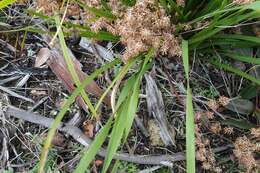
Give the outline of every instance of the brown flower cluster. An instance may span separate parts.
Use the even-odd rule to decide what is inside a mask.
[[[255,154],[260,151],[260,145],[259,141],[254,142],[247,137],[245,136],[237,138],[234,144],[235,149],[233,151],[234,154],[238,160],[239,164],[243,166],[246,170],[247,173],[249,173],[256,172],[259,168],[260,170],[260,161],[255,159]]]
[[[179,39],[172,34],[175,30],[174,25],[172,25],[169,17],[165,15],[165,10],[161,7],[155,6],[154,1],[150,0],[138,0],[134,6],[130,8],[127,8],[125,12],[123,13],[123,17],[118,19],[115,21],[114,30],[109,30],[113,33],[121,36],[121,41],[126,47],[123,57],[126,62],[128,59],[137,55],[141,52],[147,51],[148,49],[152,47],[156,49],[158,53],[165,55],[176,56],[181,56],[181,49],[179,45]]]
[[[177,5],[184,7],[185,4],[185,0],[176,0]]]
[[[219,100],[210,100],[207,102],[207,106],[211,109],[213,110],[217,110],[220,106],[225,106],[229,104],[230,100],[230,99],[224,96],[221,96],[217,99]]]
[[[36,2],[38,10],[45,14],[46,15],[50,16],[54,14],[54,12],[60,8],[60,3],[59,5],[58,1],[48,0],[37,0]]]
[[[198,125],[201,126],[202,121],[206,120],[206,121],[214,119],[214,113],[209,111],[199,111],[195,113],[195,120]]]
[[[223,128],[219,122],[214,122],[210,124],[210,131],[215,134],[220,134],[222,133],[226,135],[230,135],[234,133],[234,131],[233,127],[225,127]]]
[[[154,0],[137,0],[135,5],[131,7],[126,7],[121,4],[120,1],[114,0],[110,0],[108,3],[112,11],[113,15],[116,15],[116,20],[112,21],[102,17],[98,18],[94,14],[87,10],[85,10],[80,14],[82,17],[85,23],[89,24],[90,28],[95,32],[105,29],[112,33],[121,37],[121,41],[125,46],[125,51],[123,55],[124,61],[128,61],[130,58],[135,56],[142,52],[146,51],[150,48],[154,48],[158,54],[173,56],[181,56],[180,39],[176,37],[172,34],[175,30],[175,26],[171,22],[164,9],[156,4]],[[48,15],[52,15],[54,11],[60,8],[58,1],[47,2],[43,0],[37,0],[37,5],[44,13]],[[90,7],[101,8],[101,0],[80,0]],[[68,10],[69,15],[76,15],[80,10],[79,6],[74,3],[70,3]],[[178,1],[180,5],[184,3],[184,1]]]
[[[196,155],[196,159],[202,163],[202,167],[203,169],[208,171],[213,172],[219,173],[222,172],[221,168],[217,166],[217,165],[214,152],[212,151],[210,143],[210,140],[204,137],[197,124],[195,128],[196,140],[196,144],[197,148]]]
[[[250,130],[252,137],[260,139],[260,128],[254,128],[250,129]]]

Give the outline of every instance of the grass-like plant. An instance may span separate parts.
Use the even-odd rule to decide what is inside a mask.
[[[160,0],[160,4],[166,9],[168,15],[172,17],[173,21],[177,26],[177,31],[172,34],[182,36],[186,41],[182,41],[182,55],[185,74],[187,81],[186,118],[186,140],[187,172],[191,173],[195,172],[195,160],[194,123],[191,88],[189,82],[189,52],[197,51],[197,53],[202,52],[207,59],[204,60],[219,68],[232,72],[259,85],[260,81],[254,77],[231,66],[223,63],[224,60],[227,61],[231,58],[234,60],[241,61],[253,64],[259,64],[259,61],[253,57],[245,57],[229,50],[242,47],[254,47],[260,44],[260,39],[254,36],[235,34],[225,34],[225,29],[231,28],[243,22],[252,21],[258,18],[260,14],[260,2],[257,1],[250,4],[240,5],[236,5],[230,1],[226,0],[203,1],[189,0],[185,1],[184,6],[180,6],[173,0]],[[114,113],[96,136],[94,141],[89,148],[86,149],[75,171],[76,173],[85,172],[91,162],[106,139],[110,136],[107,150],[107,154],[104,163],[102,172],[107,172],[114,155],[121,144],[125,142],[132,125],[135,114],[137,110],[138,98],[142,76],[148,70],[154,54],[154,50],[152,48],[146,55],[142,54],[134,58],[125,64],[115,78],[111,85],[107,89],[106,93],[115,86],[116,82],[123,78],[129,69],[138,61],[138,66],[135,73],[127,80],[122,89],[117,100]],[[99,70],[98,70],[81,84],[77,82],[78,87],[67,101],[57,117],[55,122],[49,133],[43,152],[42,161],[46,160],[46,153],[50,146],[50,142],[59,123],[71,103],[73,103],[77,95],[82,92],[85,85],[98,74],[113,65],[120,63],[116,61]],[[105,31],[98,33],[87,32],[83,31],[81,35],[87,37],[105,41],[108,40],[113,41],[118,40],[118,36],[114,36]],[[105,17],[112,21],[115,17],[110,13],[108,8],[104,11],[80,4],[82,7],[87,9],[98,17]],[[206,21],[208,24],[202,28],[191,31],[187,33],[182,30],[183,23],[192,26]],[[70,62],[66,51],[66,47],[63,34],[60,31],[59,36],[65,58],[69,66]],[[131,7],[136,2],[124,0],[122,2]],[[73,71],[73,66],[69,68],[76,81],[78,80]],[[217,58],[216,51],[220,54],[223,59]],[[42,162],[41,168],[39,172],[43,172],[44,162]],[[101,98],[96,108],[103,102]],[[86,100],[91,109],[91,105],[86,97]],[[106,2],[102,1],[105,7]]]
[[[227,34],[226,30],[234,28],[241,25],[247,25],[259,19],[260,15],[260,1],[256,1],[249,4],[236,4],[235,1],[227,0],[212,0],[210,1],[186,0],[183,5],[179,5],[175,0],[159,0],[157,4],[164,8],[172,23],[176,26],[176,30],[172,34],[182,38],[182,56],[187,88],[186,93],[186,149],[187,173],[195,173],[195,148],[194,121],[192,101],[192,94],[189,79],[189,64],[190,54],[196,52],[195,56],[206,63],[210,63],[217,68],[231,72],[244,78],[260,86],[260,80],[246,72],[231,66],[230,61],[239,61],[254,65],[259,65],[260,61],[254,57],[242,55],[232,50],[239,48],[253,48],[260,45],[260,38],[253,35],[241,34],[235,33],[231,34]],[[74,172],[78,173],[85,172],[104,142],[108,139],[107,154],[104,163],[102,172],[108,172],[109,167],[114,156],[121,144],[126,142],[129,133],[138,107],[138,101],[143,74],[149,70],[156,50],[151,46],[148,51],[141,53],[124,64],[118,59],[101,67],[88,77],[82,82],[78,78],[71,61],[67,48],[64,37],[71,33],[63,33],[62,29],[72,27],[79,30],[79,35],[93,39],[104,41],[110,41],[114,42],[120,40],[120,35],[116,36],[105,30],[97,32],[92,32],[89,26],[85,25],[84,26],[73,24],[69,22],[60,23],[58,18],[46,16],[33,10],[27,10],[31,15],[39,17],[48,22],[48,24],[62,28],[58,34],[64,57],[70,72],[77,86],[77,88],[66,101],[56,118],[54,123],[49,131],[48,136],[42,151],[41,160],[39,168],[39,173],[44,172],[44,167],[52,139],[58,126],[66,112],[79,94],[81,95],[87,104],[94,118],[97,110],[108,92],[114,87],[116,87],[132,68],[135,72],[126,81],[122,88],[118,89],[118,96],[115,104],[113,108],[113,113],[96,136],[90,147],[86,148],[78,165]],[[85,86],[102,73],[112,67],[121,64],[120,70],[114,77],[114,79],[96,105],[93,105],[84,90]],[[116,20],[117,16],[113,15],[106,1],[101,0],[102,8],[100,9],[88,6],[76,0],[81,7],[94,14],[98,18],[103,17],[110,21]],[[131,8],[136,2],[133,0],[121,0],[126,8]],[[14,0],[1,0],[0,5],[1,9],[14,2]],[[24,30],[34,32],[41,32],[32,26],[25,28],[15,30]],[[188,26],[193,29],[186,31],[184,26]],[[205,24],[200,28],[195,28],[199,24]],[[198,55],[203,54],[203,57]]]

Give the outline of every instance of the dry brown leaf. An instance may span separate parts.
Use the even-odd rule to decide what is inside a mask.
[[[35,64],[34,67],[40,67],[47,62],[48,59],[50,55],[50,50],[47,48],[41,48],[37,55],[35,60]]]
[[[93,138],[94,134],[94,126],[92,121],[91,120],[87,120],[83,122],[83,128],[84,134],[90,138]]]
[[[50,53],[49,59],[48,59],[47,63],[50,68],[53,72],[59,79],[63,83],[65,87],[70,93],[74,91],[76,87],[74,86],[76,86],[72,77],[67,67],[67,65],[63,57],[59,52],[54,49]],[[93,96],[99,97],[103,94],[103,90],[99,87],[95,81],[93,81],[88,85],[86,86],[85,91],[90,94],[95,95]],[[87,74],[82,71],[81,68],[81,64],[73,55],[72,59],[74,64],[75,71],[76,71],[81,82],[87,77]],[[88,108],[86,104],[80,95],[76,99],[77,102],[86,112]],[[104,103],[110,106],[110,99],[108,95],[104,100]]]
[[[57,147],[65,147],[67,145],[65,137],[61,134],[62,133],[57,132],[52,140],[52,145],[56,146]],[[45,132],[42,136],[43,139],[46,139],[48,134],[46,133]]]

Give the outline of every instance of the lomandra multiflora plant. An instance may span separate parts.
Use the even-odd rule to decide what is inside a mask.
[[[257,33],[246,35],[239,31],[241,25],[250,25],[260,17],[260,2],[251,0],[214,0],[208,1],[186,0],[110,0],[106,1],[100,0],[81,0],[61,1],[37,0],[37,12],[33,14],[42,18],[42,13],[53,19],[54,12],[60,11],[65,18],[63,28],[65,33],[67,30],[66,26],[73,26],[81,36],[89,37],[95,41],[120,41],[124,46],[120,59],[123,61],[123,65],[108,88],[106,93],[113,88],[112,94],[118,91],[117,101],[112,103],[113,110],[113,114],[106,124],[96,136],[94,141],[91,145],[85,152],[75,172],[84,172],[87,168],[106,139],[109,135],[109,142],[106,156],[103,168],[103,172],[107,172],[110,164],[120,144],[126,142],[129,131],[130,131],[137,108],[141,82],[144,74],[150,67],[154,57],[183,58],[185,74],[187,81],[186,129],[187,167],[187,172],[195,172],[195,159],[194,124],[191,91],[189,84],[189,54],[201,59],[204,63],[210,63],[216,67],[239,75],[260,86],[259,80],[247,73],[230,65],[230,59],[237,61],[242,61],[251,64],[260,64],[260,62],[249,56],[244,56],[232,51],[238,48],[253,48],[259,46],[260,40],[257,36]],[[118,87],[120,83],[131,68],[135,68],[135,72],[126,81],[119,91]],[[43,154],[40,172],[43,171],[44,162],[47,156]],[[56,26],[63,24],[56,19]],[[60,32],[59,36],[62,42],[63,35]],[[63,117],[66,111],[63,112],[60,117]],[[75,20],[70,20],[72,15]],[[72,25],[65,25],[66,22]]]

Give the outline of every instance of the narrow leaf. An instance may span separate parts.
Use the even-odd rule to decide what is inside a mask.
[[[186,108],[186,156],[187,172],[190,173],[195,173],[195,136],[194,127],[195,129],[194,122],[194,115],[192,101],[192,97],[191,90],[189,84],[189,68],[188,41],[183,40],[182,43],[182,54],[184,69],[187,82],[187,89]]]

